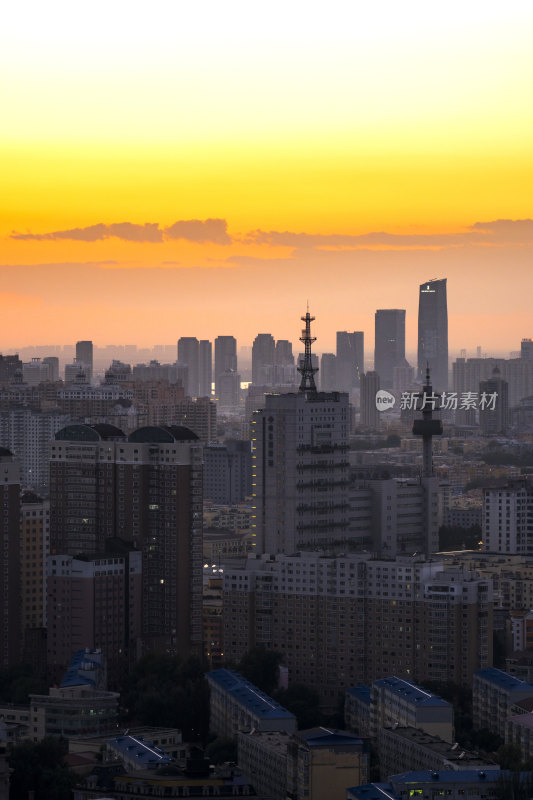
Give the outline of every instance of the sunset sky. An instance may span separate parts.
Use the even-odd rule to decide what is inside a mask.
[[[0,29],[1,128],[0,265],[0,351],[35,343],[68,343],[90,337],[96,344],[133,342],[146,346],[192,335],[207,339],[232,332],[244,346],[260,331],[296,341],[307,300],[316,319],[317,350],[332,350],[336,329],[364,330],[371,350],[375,308],[407,308],[408,350],[415,349],[418,283],[431,278],[448,277],[450,349],[483,347],[489,354],[519,349],[522,337],[533,337],[533,3],[325,2],[108,2],[12,2],[2,13]]]

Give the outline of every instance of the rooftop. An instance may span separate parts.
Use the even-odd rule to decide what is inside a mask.
[[[428,733],[422,729],[416,728],[410,726],[398,727],[394,726],[392,727],[382,728],[379,733],[379,736],[396,736],[408,741],[412,742],[416,745],[426,748],[451,763],[461,765],[461,772],[469,764],[472,768],[477,767],[483,769],[493,769],[497,765],[492,764],[475,752],[466,750],[466,749],[456,744],[452,745],[439,737]]]
[[[510,691],[530,691],[533,695],[533,685],[530,684],[508,673],[493,667],[489,667],[475,671],[474,676],[491,682],[497,685],[501,688]]]
[[[334,729],[330,729],[323,727],[314,728],[298,732],[294,735],[306,743],[308,747],[319,747],[341,745],[362,745],[362,740],[353,734],[343,730]]]
[[[241,704],[257,716],[266,719],[270,718],[274,719],[279,718],[294,719],[294,715],[289,712],[278,703],[245,679],[239,674],[231,670],[222,668],[207,673],[207,679],[217,684],[229,693]]]
[[[371,700],[371,687],[364,685],[358,685],[358,686],[347,688],[346,693],[356,698],[360,701],[370,706]]]
[[[141,737],[136,737],[129,735],[125,735],[108,740],[107,744],[113,749],[135,761],[146,768],[154,768],[160,764],[169,764],[172,760],[170,756],[161,749],[146,741]]]
[[[406,680],[394,676],[377,680],[373,682],[373,686],[386,689],[404,697],[410,701],[418,705],[450,707],[450,703]]]

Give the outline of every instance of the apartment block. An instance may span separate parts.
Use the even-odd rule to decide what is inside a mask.
[[[292,734],[296,729],[296,718],[282,706],[234,671],[219,668],[206,674],[210,690],[210,730],[218,736],[227,737],[235,737],[239,731],[254,729],[261,732],[270,731],[285,731]]]
[[[533,698],[533,685],[527,683],[498,669],[490,667],[476,671],[473,678],[473,723],[475,728],[485,728],[503,738],[505,737],[507,719],[511,714],[511,709],[514,704],[527,698]]]
[[[453,743],[454,739],[454,712],[451,704],[434,694],[429,692],[409,681],[395,677],[378,679],[372,683],[370,708],[371,712],[371,726],[374,737],[380,728],[394,725],[419,728],[448,742]]]

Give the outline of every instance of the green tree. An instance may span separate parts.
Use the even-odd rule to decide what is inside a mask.
[[[269,650],[262,645],[258,645],[245,653],[237,667],[237,671],[253,684],[269,695],[271,695],[278,685],[279,681],[279,667],[283,657],[281,653],[275,651]]]
[[[217,765],[226,762],[237,762],[237,744],[233,738],[218,737],[208,744],[205,751],[205,755],[209,759],[210,763]]]
[[[314,727],[322,723],[322,719],[319,704],[319,695],[315,690],[303,684],[299,684],[295,683],[290,685],[287,689],[276,692],[274,696],[279,703],[296,716],[299,729],[305,729]]]
[[[522,752],[519,745],[511,743],[501,745],[497,751],[497,760],[503,770],[519,771],[522,765]]]
[[[22,800],[28,797],[30,790],[34,792],[35,800],[70,800],[72,791],[77,778],[70,771],[63,761],[68,750],[67,741],[52,737],[48,737],[37,743],[27,742],[14,746],[9,757],[9,763],[12,770],[10,785],[10,800]]]
[[[209,688],[200,662],[193,658],[183,661],[167,654],[149,654],[138,662],[127,679],[122,694],[123,709],[122,713],[123,721],[138,722],[145,725],[176,727],[181,729],[186,740],[195,741],[206,741],[209,727]]]

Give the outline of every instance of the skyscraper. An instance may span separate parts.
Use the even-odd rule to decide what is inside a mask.
[[[393,388],[394,376],[394,368],[405,366],[405,310],[399,309],[383,309],[375,311],[375,345],[374,368],[379,375],[381,386],[389,390]]]
[[[256,385],[263,385],[267,383],[265,379],[265,368],[274,365],[276,360],[276,348],[274,339],[270,333],[259,333],[256,337],[253,343],[252,350],[252,382]]]
[[[364,332],[360,331],[348,332],[344,331],[340,331],[336,333],[337,341],[336,353],[337,359],[337,390],[350,392],[353,388],[359,386],[359,380],[361,375],[364,371]]]
[[[194,398],[199,396],[199,343],[197,337],[182,337],[178,340],[177,347],[177,357],[179,362],[187,365],[188,369],[187,385],[184,388],[187,396]]]
[[[220,377],[225,373],[229,371],[237,372],[237,344],[236,339],[232,336],[218,336],[215,340],[215,392],[219,395],[219,385]]]
[[[199,382],[198,397],[211,397],[212,393],[212,343],[208,340],[200,340],[199,345]]]
[[[430,370],[434,389],[438,392],[448,389],[448,327],[447,304],[447,279],[425,281],[419,288],[418,345],[418,380],[423,381],[428,365]]]
[[[492,377],[480,382],[479,387],[480,402],[479,411],[479,423],[482,433],[487,435],[494,434],[505,434],[509,426],[509,386],[507,381],[503,380],[499,368],[494,367]]]

